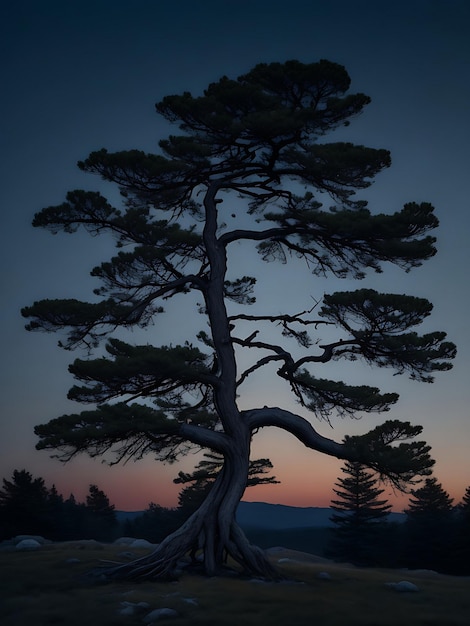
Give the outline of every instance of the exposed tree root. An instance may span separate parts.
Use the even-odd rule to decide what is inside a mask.
[[[183,567],[188,567],[187,557],[192,552],[194,558],[197,548],[201,549],[201,560],[193,559],[193,563],[208,576],[222,575],[230,569],[227,564],[227,557],[231,557],[239,566],[238,570],[241,575],[248,575],[268,580],[279,580],[282,576],[271,564],[261,549],[256,546],[250,544],[240,528],[234,521],[231,526],[230,538],[224,546],[214,540],[213,533],[207,533],[207,528],[201,532],[198,528],[197,520],[191,519],[177,531],[165,539],[151,554],[133,561],[110,567],[102,568],[95,572],[103,580],[130,580],[134,581],[155,580],[167,581],[176,579],[181,572]]]

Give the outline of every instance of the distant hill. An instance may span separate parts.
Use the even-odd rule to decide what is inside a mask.
[[[259,502],[247,502],[241,501],[237,511],[237,520],[240,525],[245,528],[263,528],[273,530],[290,529],[295,528],[330,527],[332,524],[329,518],[332,513],[331,508],[309,507],[305,508]]]
[[[247,502],[241,501],[237,511],[237,522],[244,528],[278,530],[301,528],[325,528],[333,525],[329,519],[333,512],[331,508],[325,507],[297,507],[259,502]],[[122,522],[128,519],[132,520],[143,513],[143,511],[116,511],[118,520]],[[390,513],[388,520],[395,522],[403,522],[406,516],[401,513]]]

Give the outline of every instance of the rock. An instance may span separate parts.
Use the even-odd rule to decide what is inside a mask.
[[[393,589],[398,592],[418,592],[419,588],[415,584],[408,581],[402,581],[396,582],[385,583],[386,586]]]
[[[81,560],[77,558],[69,558],[64,561],[68,564],[76,564],[81,562]]]
[[[129,616],[134,615],[135,611],[134,607],[132,606],[127,606],[120,609],[119,612],[120,615]]]
[[[147,614],[143,620],[145,624],[149,624],[155,621],[164,618],[177,617],[178,613],[174,609],[168,608],[160,608],[154,610]]]
[[[332,577],[328,572],[322,571],[317,574],[317,578],[323,580],[331,580],[332,578]]]
[[[138,612],[142,612],[147,609],[150,608],[150,604],[146,602],[140,602],[136,603],[132,602],[124,601],[120,603],[122,608],[118,611],[120,615],[133,615]]]
[[[135,549],[138,548],[154,548],[156,544],[154,544],[144,539],[135,539],[130,545],[129,547],[131,547]]]
[[[115,545],[124,545],[128,546],[132,544],[137,539],[133,537],[125,537],[125,536],[117,539],[112,543]]]
[[[20,542],[24,540],[32,540],[36,541],[41,545],[51,544],[53,542],[41,536],[35,535],[18,535],[12,539],[13,544],[16,545]]]
[[[34,539],[23,539],[16,544],[16,549],[19,550],[36,550],[40,548],[41,548],[41,544],[37,541]]]

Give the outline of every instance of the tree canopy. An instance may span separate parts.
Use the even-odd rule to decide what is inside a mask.
[[[398,211],[371,211],[357,193],[370,185],[375,175],[391,164],[389,151],[340,141],[323,142],[324,135],[349,124],[371,100],[364,94],[349,93],[350,79],[343,66],[324,60],[314,63],[262,63],[235,80],[224,76],[196,97],[189,93],[168,96],[156,105],[157,112],[180,131],[159,142],[160,153],[98,150],[79,163],[80,169],[117,185],[123,200],[114,207],[101,193],[79,190],[69,192],[64,203],[37,212],[33,224],[53,232],[73,233],[82,227],[92,235],[111,234],[116,240],[117,254],[90,271],[100,284],[89,303],[72,299],[42,300],[22,310],[29,330],[64,331],[61,346],[67,349],[85,348],[90,354],[71,363],[70,371],[78,383],[68,392],[71,399],[96,406],[80,413],[63,415],[36,427],[39,449],[60,450],[64,461],[83,451],[95,456],[114,451],[116,461],[150,453],[160,460],[174,461],[195,445],[224,456],[224,464],[206,500],[181,529],[169,537],[146,562],[118,567],[112,575],[162,577],[170,574],[180,553],[202,543],[206,572],[216,572],[227,550],[244,569],[259,575],[275,575],[259,550],[249,545],[235,522],[235,509],[248,482],[251,435],[262,427],[275,426],[286,430],[310,448],[343,459],[365,463],[402,487],[406,481],[429,473],[432,462],[424,442],[394,443],[418,435],[422,428],[387,421],[362,438],[350,438],[342,444],[321,436],[307,416],[329,419],[335,414],[352,416],[387,411],[398,399],[397,393],[382,393],[378,388],[319,377],[317,372],[326,362],[357,360],[429,383],[435,372],[448,370],[456,348],[441,331],[420,334],[414,329],[431,313],[432,305],[423,298],[364,289],[326,294],[319,308],[268,311],[256,299],[256,281],[263,276],[238,275],[229,265],[228,251],[237,243],[256,248],[263,262],[302,260],[313,275],[363,279],[368,271],[381,272],[386,262],[408,271],[434,256],[436,239],[430,232],[439,225],[431,203],[408,202]],[[275,406],[240,411],[238,402],[245,381],[270,364],[297,399],[302,415]],[[199,296],[197,311],[188,308],[188,339],[179,346],[158,335],[158,320],[168,299],[194,292]],[[126,343],[122,338],[122,330],[151,327],[159,345]],[[202,315],[201,331],[191,332],[196,311]],[[335,339],[322,339],[321,329],[338,329]],[[240,368],[240,353],[247,352],[249,364]],[[254,313],[242,313],[241,305],[252,306]]]

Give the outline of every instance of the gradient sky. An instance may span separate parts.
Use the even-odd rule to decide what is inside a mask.
[[[98,179],[80,172],[75,163],[97,148],[156,150],[158,140],[175,131],[156,115],[153,104],[167,94],[189,91],[196,95],[224,74],[235,78],[258,63],[294,59],[309,63],[324,58],[344,65],[352,78],[351,92],[366,92],[373,101],[345,133],[346,140],[392,151],[392,167],[379,175],[373,187],[364,194],[374,211],[398,211],[406,201],[428,201],[435,205],[441,225],[438,231],[438,256],[408,275],[392,269],[356,284],[351,281],[317,281],[297,266],[254,265],[252,250],[233,251],[238,275],[245,272],[259,276],[257,299],[273,308],[288,303],[290,313],[305,309],[325,292],[363,287],[427,297],[434,303],[434,314],[418,331],[445,330],[460,350],[452,371],[437,376],[434,385],[413,382],[384,370],[343,366],[337,375],[347,382],[377,384],[385,391],[399,391],[401,398],[388,414],[367,416],[357,422],[332,417],[332,424],[314,424],[323,435],[341,440],[345,434],[363,434],[385,419],[404,419],[424,426],[423,438],[433,447],[436,477],[457,502],[470,482],[470,330],[469,247],[470,221],[468,204],[470,67],[470,4],[465,0],[326,1],[304,0],[129,0],[7,1],[1,2],[0,19],[2,60],[1,135],[1,294],[0,326],[2,353],[0,433],[0,479],[23,467],[65,493],[83,500],[89,484],[98,483],[118,509],[143,509],[151,500],[165,506],[175,506],[177,491],[171,480],[180,469],[189,470],[198,459],[192,456],[175,466],[164,466],[150,459],[113,468],[83,456],[64,466],[35,449],[34,425],[81,408],[65,399],[72,382],[66,365],[81,354],[70,354],[57,348],[59,336],[27,333],[19,310],[37,299],[71,297],[88,300],[95,285],[87,272],[113,252],[109,241],[81,234],[54,236],[31,227],[32,215],[43,207],[60,203],[69,189],[79,188],[108,190]],[[328,506],[342,462],[305,449],[288,434],[265,430],[254,438],[253,457],[270,457],[280,485],[249,489],[244,498],[300,506]],[[298,412],[299,408],[278,379],[266,376],[243,389],[241,408],[276,405]],[[184,340],[180,303],[174,304],[166,322],[152,333],[156,343]],[[388,491],[397,511],[407,502]]]

